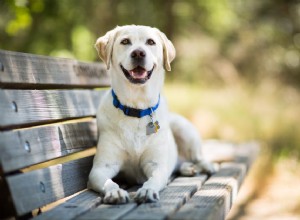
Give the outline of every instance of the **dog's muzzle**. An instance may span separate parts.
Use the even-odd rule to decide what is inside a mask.
[[[125,69],[121,64],[120,66],[125,76],[131,83],[138,84],[143,84],[147,82],[150,79],[155,66],[149,71],[148,71],[144,68],[140,66],[135,67],[134,69],[130,70]]]

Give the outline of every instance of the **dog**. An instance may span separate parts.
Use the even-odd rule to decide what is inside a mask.
[[[166,102],[162,94],[165,72],[171,70],[171,62],[175,59],[176,52],[172,42],[160,31],[156,28],[145,26],[128,25],[119,26],[97,39],[95,46],[99,56],[107,66],[107,70],[111,78],[111,89],[104,95],[97,112],[97,122],[99,137],[97,148],[89,178],[88,187],[104,195],[103,203],[114,204],[122,204],[130,201],[128,192],[122,189],[111,179],[121,173],[129,180],[143,185],[136,193],[134,200],[139,203],[148,202],[155,202],[159,200],[159,193],[167,184],[169,178],[175,169],[179,158],[185,158],[179,170],[184,176],[191,176],[201,172],[205,172],[210,174],[214,172],[214,168],[212,164],[204,160],[201,151],[201,143],[199,135],[193,125],[180,115],[169,113]]]

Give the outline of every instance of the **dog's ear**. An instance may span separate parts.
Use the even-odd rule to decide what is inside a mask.
[[[112,57],[113,47],[113,45],[116,37],[116,33],[117,33],[119,27],[117,26],[116,28],[112,30],[107,32],[104,36],[98,38],[95,44],[95,47],[97,51],[99,56],[107,66],[107,71],[110,67]]]
[[[166,35],[157,29],[157,30],[162,41],[163,49],[163,54],[164,66],[165,70],[170,71],[171,71],[171,63],[174,59],[176,55],[176,51],[174,46],[172,42],[166,37]]]

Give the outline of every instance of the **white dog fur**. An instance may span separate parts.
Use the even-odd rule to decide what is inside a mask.
[[[172,70],[170,65],[175,56],[175,49],[173,45],[162,32],[155,28],[144,26],[129,25],[117,27],[98,39],[95,46],[101,59],[106,63],[108,72],[111,77],[112,88],[123,105],[139,109],[146,109],[156,105],[160,96],[160,103],[158,108],[152,116],[160,123],[160,128],[157,133],[146,135],[146,126],[151,120],[149,116],[139,118],[126,116],[122,111],[114,106],[111,90],[104,96],[97,113],[97,122],[99,133],[99,139],[92,169],[90,173],[88,187],[103,194],[105,203],[124,203],[129,202],[129,197],[127,192],[120,187],[111,179],[120,173],[124,174],[127,179],[144,185],[137,191],[134,199],[138,202],[154,202],[159,200],[159,191],[165,187],[169,178],[176,166],[179,156],[188,161],[182,164],[180,171],[185,175],[193,175],[200,172],[214,173],[214,167],[202,158],[200,138],[196,130],[190,122],[178,115],[169,113],[165,99],[161,95],[164,79],[164,72]],[[144,70],[137,73],[133,71],[137,66],[137,62],[133,61],[133,51],[142,51],[143,65]],[[139,83],[131,82],[125,75],[121,66],[130,72],[131,77]],[[149,80],[147,74],[153,70]]]

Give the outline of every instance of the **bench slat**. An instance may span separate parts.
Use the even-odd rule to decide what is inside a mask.
[[[137,207],[137,203],[131,203],[124,205],[110,205],[102,204],[95,208],[80,216],[76,218],[77,220],[98,219],[144,219],[164,219],[168,215],[173,212],[177,209],[190,198],[192,194],[196,192],[207,178],[206,174],[199,176],[190,178],[182,177],[175,178],[160,194],[160,202],[155,204],[143,204]],[[63,211],[61,210],[66,210],[65,206],[68,206],[68,200],[66,204],[62,204],[45,213],[40,215],[37,219],[47,219],[51,216],[52,219],[60,219],[62,215]],[[75,213],[79,213],[78,209],[80,210],[83,208],[80,206],[72,209]],[[75,198],[81,195],[80,194],[71,199],[72,200],[77,199]],[[71,213],[66,216],[68,220]],[[150,214],[144,212],[148,212],[149,210]],[[143,217],[146,213],[147,216]],[[78,204],[76,202],[75,206]],[[47,217],[42,217],[45,215]]]
[[[139,219],[164,219],[176,211],[183,204],[200,188],[203,183],[207,178],[206,174],[200,176],[187,178],[183,177],[179,177],[174,179],[160,194],[160,201],[157,203],[149,203],[143,204],[139,206],[135,209],[120,219],[132,220]]]
[[[78,220],[100,220],[98,219],[113,220],[118,219],[127,213],[131,212],[137,205],[136,203],[127,203],[129,204],[119,205],[109,205],[105,204],[101,205],[96,208],[77,218],[75,219]]]
[[[96,114],[96,110],[100,102],[100,100],[105,91],[85,90],[0,90],[0,130],[11,128],[16,128],[21,127],[27,124],[39,124],[58,120],[76,118],[80,117],[93,116]]]
[[[81,193],[80,193],[67,201],[61,205],[58,206],[49,211],[37,216],[34,220],[69,220],[73,219],[95,207],[101,203],[101,198],[98,193],[94,192],[90,190],[87,190]],[[97,216],[98,218],[99,220],[99,216]]]
[[[242,181],[245,176],[246,172],[246,165],[238,163],[228,163],[223,165],[222,164],[220,171],[208,179],[204,184],[199,191],[195,193],[191,199],[173,216],[169,219],[200,219],[207,220],[224,219],[228,213],[236,196]]]
[[[1,155],[0,157],[2,169],[5,173],[13,171],[32,165],[60,157],[96,146],[97,136],[96,119],[84,122],[79,122],[67,124],[60,124],[14,131],[0,132],[0,149]]]
[[[72,161],[62,164],[55,165],[50,167],[22,174],[17,174],[6,178],[15,207],[16,211],[19,216],[27,213],[42,206],[66,197],[78,192],[86,188],[88,176],[92,165],[93,156]]]
[[[110,82],[108,75],[105,68],[105,65],[101,63],[86,63],[70,59],[49,57],[29,54],[9,51],[0,50],[0,87],[5,88],[41,88],[46,87],[46,88],[77,87],[89,87],[94,88],[102,86],[109,86]]]

